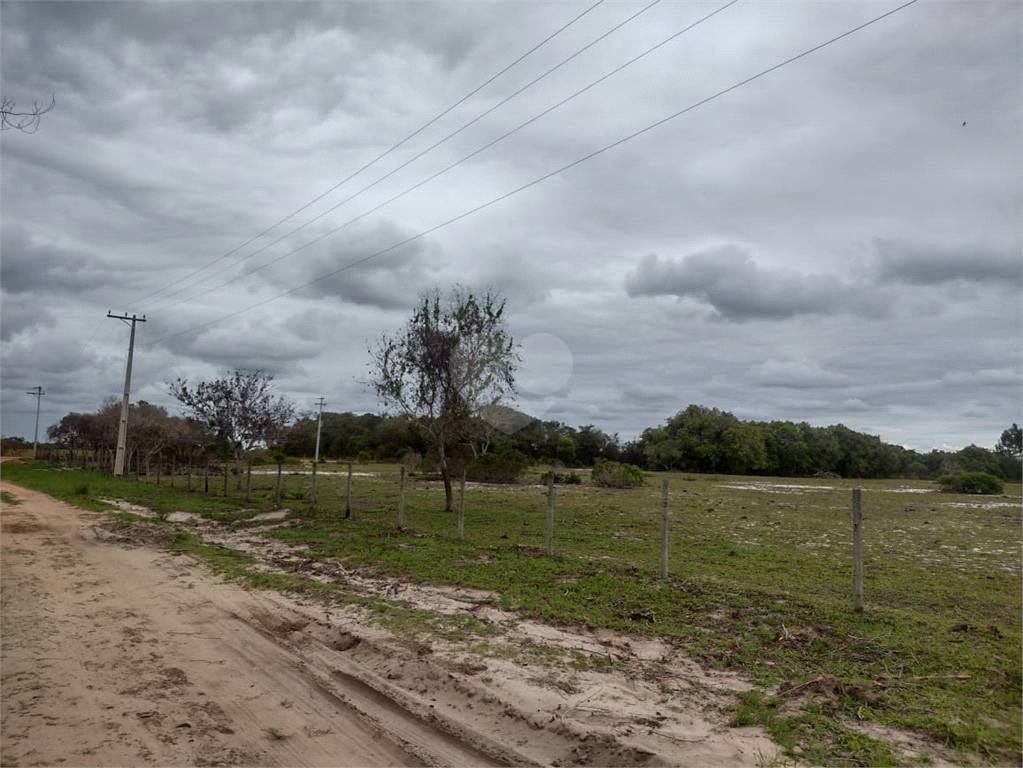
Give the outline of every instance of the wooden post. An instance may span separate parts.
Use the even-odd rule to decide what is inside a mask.
[[[317,478],[317,462],[315,460],[312,465],[312,474],[311,497],[311,506],[315,508],[316,504]]]
[[[282,483],[282,461],[278,461],[277,464],[278,468],[275,501],[275,507],[279,508],[281,503]]]
[[[225,459],[224,470],[223,497],[227,497],[228,493],[229,471],[229,464]]]
[[[208,458],[205,465],[204,474],[204,493],[209,494],[209,478],[210,462]]]
[[[664,479],[662,483],[661,545],[661,566],[660,575],[662,579],[666,579],[668,575],[668,517],[669,507],[668,480]]]
[[[548,556],[553,556],[553,538],[554,516],[554,473],[551,471],[548,478],[547,489],[547,521],[546,544],[546,551]]]
[[[251,490],[252,460],[250,456],[247,461],[247,468],[246,491],[246,502],[249,502],[251,499]]]
[[[136,449],[136,463],[135,479],[138,481],[140,478],[142,457],[141,456],[141,450]]]
[[[854,589],[854,611],[863,612],[863,572],[862,549],[861,500],[861,488],[853,488],[852,493],[853,515],[853,549],[854,567],[853,571]]]
[[[192,465],[192,456],[190,455],[187,467],[186,474],[186,490],[189,491],[191,490],[192,473],[193,466]]]
[[[458,537],[460,540],[464,538],[464,526],[465,504],[465,489],[466,477],[464,469],[463,471],[460,484],[460,494],[458,520]]]
[[[172,453],[171,464],[170,485],[174,488],[174,481],[176,469],[176,455]]]
[[[403,464],[400,471],[399,492],[398,517],[398,527],[400,530],[403,526],[403,516],[404,506],[406,469]]]
[[[157,459],[156,482],[157,486],[161,485],[162,456],[158,454]]]
[[[348,466],[347,479],[346,502],[345,519],[349,518],[351,513],[351,499],[352,477],[352,465],[349,461]]]

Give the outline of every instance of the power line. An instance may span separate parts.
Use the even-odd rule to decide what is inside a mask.
[[[214,260],[205,266],[136,300],[136,304],[188,279],[202,272],[262,237],[325,197],[402,146],[420,133],[469,99],[602,4],[606,0],[599,0],[575,17],[464,96],[384,152],[349,175],[344,179],[253,237]]]
[[[253,269],[190,297],[159,308],[165,309],[177,306],[185,301],[198,299],[262,270],[332,235],[428,183],[500,142],[567,103],[702,23],[725,10],[740,0],[731,1],[675,33],[529,119],[458,160],[417,183],[314,239]],[[306,223],[250,255],[211,276],[219,274],[277,243],[356,197],[472,124],[474,120],[410,160]],[[500,103],[480,117],[492,111],[579,54],[653,6],[661,0],[656,1],[603,35]]]
[[[240,259],[209,275],[205,279],[217,276],[269,249],[351,201],[456,136],[556,71],[661,2],[660,0],[652,2],[573,53],[554,66],[457,129],[351,195],[302,224]],[[386,201],[381,205],[342,225],[346,226],[415,189],[477,154],[580,94],[580,91],[550,109],[438,173]],[[729,3],[622,66],[617,72],[653,50],[740,0],[732,0]],[[279,260],[275,259],[258,268],[190,298],[198,298],[242,278]],[[194,287],[199,283],[195,283],[165,296],[159,301],[164,301]],[[181,301],[155,308],[163,309],[177,306]],[[613,72],[582,90],[587,90],[608,77]],[[333,234],[337,229],[327,234]]]
[[[338,269],[269,298],[205,323],[156,339],[153,345],[184,334],[195,332],[275,301],[410,243],[493,205],[621,145],[677,118],[703,105],[785,66],[805,57],[880,21],[914,4],[918,0],[909,0],[903,4],[824,42],[817,45],[669,115],[649,125],[519,187],[368,256],[356,260]]]

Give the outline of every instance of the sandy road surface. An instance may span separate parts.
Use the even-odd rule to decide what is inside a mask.
[[[501,658],[472,656],[463,643],[392,636],[352,609],[333,609],[272,592],[250,592],[212,575],[202,563],[159,547],[168,526],[120,523],[7,483],[2,488],[20,503],[2,505],[0,616],[2,712],[0,716],[0,764],[13,765],[548,765],[693,766],[756,765],[778,750],[758,729],[727,729],[723,710],[740,681],[703,671],[665,645],[606,633],[585,636],[521,621],[460,595],[401,585],[402,600],[432,600],[431,610],[471,611],[482,621],[512,627],[499,642],[533,641],[629,661],[627,673],[569,672]],[[237,548],[270,547],[264,556],[293,570],[307,560],[250,535],[198,521],[193,529],[208,540]],[[378,597],[398,589],[366,582],[360,586]],[[311,577],[359,580],[339,567],[336,573]]]
[[[352,766],[425,764],[437,760],[491,762],[473,749],[461,749],[445,736],[423,750],[384,733],[401,729],[402,723],[374,722],[347,706],[332,686],[319,683],[300,657],[277,644],[266,627],[277,609],[259,596],[209,579],[187,558],[143,548],[125,548],[98,541],[87,514],[42,495],[5,484],[4,488],[23,503],[2,509],[2,755],[2,765],[208,765],[227,764]]]

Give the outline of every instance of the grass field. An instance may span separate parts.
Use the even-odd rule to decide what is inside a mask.
[[[789,479],[649,473],[646,487],[621,491],[584,485],[556,487],[554,557],[546,556],[546,499],[537,468],[529,481],[513,486],[468,485],[464,541],[457,538],[457,513],[444,513],[439,482],[407,482],[403,528],[397,528],[398,467],[383,465],[356,466],[348,520],[344,467],[326,465],[336,473],[319,475],[317,509],[310,508],[310,476],[287,475],[283,503],[302,525],[268,530],[265,535],[310,546],[313,558],[337,558],[349,566],[411,581],[450,583],[500,592],[504,607],[553,623],[586,623],[669,638],[707,666],[740,670],[760,686],[737,700],[732,724],[762,723],[792,759],[816,765],[889,765],[906,763],[883,738],[886,728],[912,731],[945,744],[962,764],[1023,764],[1023,663],[1021,657],[1023,603],[1021,486],[1009,484],[1003,497],[944,495],[927,482]],[[234,492],[223,499],[223,479],[211,480],[211,495],[184,492],[182,477],[173,487],[66,470],[39,471],[37,465],[4,465],[4,479],[45,491],[91,509],[108,508],[99,498],[121,498],[162,511],[187,510],[225,521],[242,521],[272,506],[276,474],[255,476],[252,502]],[[863,488],[864,612],[852,611],[851,488]],[[669,479],[670,537],[668,579],[660,579],[661,480]]]

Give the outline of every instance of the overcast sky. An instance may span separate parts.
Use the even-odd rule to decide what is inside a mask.
[[[1021,3],[922,0],[751,82],[741,82],[900,6],[901,2],[738,2],[678,35],[728,2],[575,2],[2,3],[2,93],[21,107],[57,100],[35,133],[2,133],[2,434],[32,437],[35,401],[25,390],[43,386],[41,431],[70,411],[93,411],[123,388],[129,326],[105,314],[139,314],[131,396],[177,409],[166,382],[215,377],[237,366],[267,370],[299,408],[378,413],[382,408],[365,385],[370,345],[405,322],[419,294],[436,287],[494,288],[507,299],[508,326],[523,346],[518,407],[534,416],[596,426],[629,440],[694,402],[748,419],[839,423],[918,450],[993,444],[1021,414]]]

